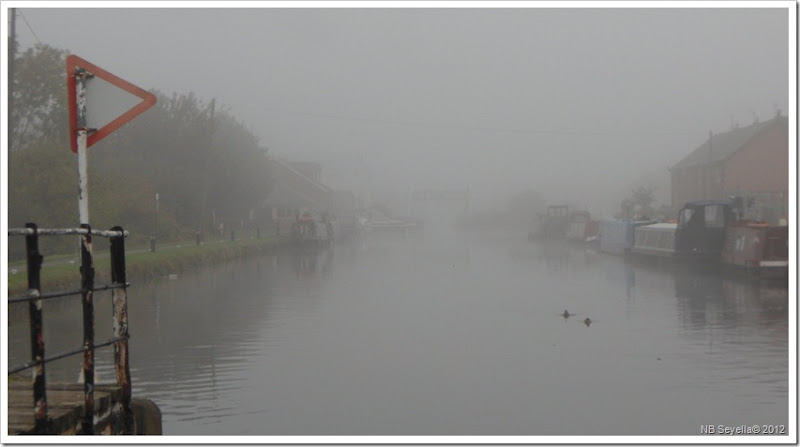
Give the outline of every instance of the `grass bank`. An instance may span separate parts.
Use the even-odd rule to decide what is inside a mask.
[[[159,247],[155,253],[144,250],[126,250],[126,272],[128,282],[142,281],[164,276],[200,266],[271,251],[288,244],[288,238],[280,236],[269,236],[256,239],[248,239],[207,243],[199,246],[193,244]],[[79,264],[73,262],[72,256],[48,258],[45,253],[45,263],[41,271],[41,285],[44,293],[60,290],[78,289],[80,285]],[[110,284],[110,263],[107,254],[95,252],[95,286]],[[27,288],[27,276],[23,268],[13,274],[9,268],[8,279],[8,295],[13,296],[23,294]]]

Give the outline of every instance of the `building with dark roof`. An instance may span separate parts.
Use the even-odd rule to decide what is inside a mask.
[[[735,128],[725,133],[711,134],[707,140],[670,169],[671,181],[672,209],[677,210],[690,201],[712,199],[726,199],[732,196],[742,196],[753,204],[748,211],[750,217],[777,223],[788,216],[788,119],[779,114],[772,119],[764,122],[756,122],[749,126]]]
[[[274,182],[273,187],[262,208],[267,211],[268,218],[273,226],[279,227],[281,232],[288,231],[301,213],[307,211],[319,217],[323,214],[338,216],[354,213],[358,205],[355,197],[352,192],[335,190],[324,184],[319,180],[323,165],[313,162],[298,162],[270,157],[270,173]]]

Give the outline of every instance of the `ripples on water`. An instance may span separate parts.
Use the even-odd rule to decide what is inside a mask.
[[[287,253],[233,262],[170,280],[135,285],[130,289],[131,361],[135,395],[150,398],[162,408],[165,435],[698,435],[702,424],[788,423],[788,295],[786,285],[762,285],[688,271],[658,269],[629,264],[619,258],[571,246],[527,243],[523,235],[495,234],[437,238],[376,237],[315,255]],[[80,338],[79,306],[47,303],[48,352],[56,352]],[[79,359],[49,366],[48,375],[62,381],[78,375]],[[27,346],[25,316],[19,311],[9,331],[13,346]],[[100,376],[113,377],[110,350],[98,356]],[[104,332],[111,327],[99,316],[110,313],[110,305],[100,303],[96,319]],[[11,348],[12,364],[26,354]],[[576,315],[564,319],[565,308]]]

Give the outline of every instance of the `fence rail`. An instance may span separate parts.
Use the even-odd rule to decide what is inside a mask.
[[[36,433],[44,434],[49,432],[49,420],[47,412],[47,403],[45,365],[50,362],[73,355],[83,354],[82,371],[84,386],[84,413],[80,428],[80,434],[94,434],[94,352],[96,348],[113,345],[117,385],[122,389],[120,408],[123,434],[132,434],[131,387],[128,353],[127,283],[125,269],[125,251],[124,240],[128,233],[120,227],[114,227],[107,231],[98,231],[85,224],[78,228],[54,229],[40,229],[33,223],[29,223],[23,228],[8,229],[8,236],[24,236],[26,240],[26,251],[28,290],[25,295],[8,298],[8,304],[29,302],[29,311],[31,350],[31,360],[8,369],[9,375],[33,368],[33,410]],[[40,276],[43,257],[39,251],[39,236],[61,236],[66,235],[81,235],[81,288],[42,294]],[[48,357],[45,356],[42,303],[45,299],[81,295],[83,319],[83,346]],[[112,290],[113,338],[95,344],[94,336],[94,310],[93,295],[95,291]],[[92,236],[106,237],[110,239],[111,269],[111,284],[95,288]]]
[[[121,237],[126,237],[130,234],[124,230],[109,230],[105,231],[101,230],[93,230],[88,227],[79,228],[57,229],[33,228],[28,227],[24,228],[14,228],[8,230],[8,236],[27,236],[36,234],[39,235],[85,235],[89,234],[108,238]]]

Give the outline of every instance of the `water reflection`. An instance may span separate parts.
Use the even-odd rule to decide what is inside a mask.
[[[333,254],[287,252],[251,260],[242,260],[182,275],[178,281],[161,281],[148,284],[146,289],[136,292],[149,298],[138,302],[131,319],[135,334],[131,343],[131,361],[134,371],[134,392],[148,397],[159,403],[164,414],[165,430],[170,434],[182,433],[189,426],[193,434],[216,434],[213,424],[222,423],[242,414],[255,415],[257,409],[241,405],[239,394],[242,390],[242,380],[255,366],[269,363],[269,356],[264,354],[270,345],[262,341],[262,333],[313,310],[319,297],[319,286],[311,279],[327,270]],[[303,283],[302,290],[292,286],[295,280]]]
[[[788,321],[788,283],[784,280],[775,280],[752,278],[714,269],[699,269],[680,266],[673,269],[675,295],[678,301],[678,308],[683,324],[691,328],[700,328],[707,325],[726,326],[732,327],[743,324],[773,324]]]
[[[624,286],[624,294],[629,305],[634,305],[637,293],[668,290],[673,290],[682,325],[695,328],[710,324],[736,325],[742,318],[748,318],[747,324],[753,321],[771,322],[788,320],[788,279],[759,278],[721,269],[716,265],[698,265],[633,263],[621,257],[596,252],[593,247],[559,241],[542,241],[526,247],[511,246],[507,254],[512,261],[529,263],[540,262],[550,274],[567,281],[580,277],[590,277],[598,273],[608,282]],[[752,315],[752,310],[758,310],[757,317]]]
[[[522,234],[456,235],[426,233],[412,239],[398,234],[370,235],[356,243],[318,252],[286,252],[232,262],[131,287],[129,303],[134,394],[155,400],[162,409],[166,434],[343,435],[509,435],[696,434],[700,423],[786,423],[788,376],[788,291],[784,283],[746,282],[711,272],[649,268],[578,245],[528,243]],[[80,339],[79,323],[71,334],[69,320],[80,321],[79,308],[54,306],[47,323]],[[10,326],[9,335],[27,350],[27,327],[21,320]]]

